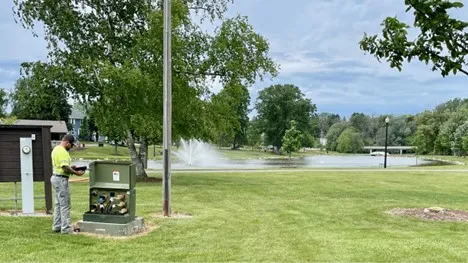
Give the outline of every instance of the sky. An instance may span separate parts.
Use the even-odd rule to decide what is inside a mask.
[[[259,91],[273,84],[293,84],[299,87],[306,97],[316,104],[318,112],[333,112],[347,117],[354,112],[361,112],[372,115],[389,114],[414,114],[431,108],[450,99],[468,97],[468,91],[463,75],[443,78],[439,72],[432,72],[430,66],[419,62],[404,65],[402,72],[390,68],[387,62],[379,63],[374,57],[361,51],[358,43],[364,33],[373,34],[381,32],[380,24],[386,16],[396,16],[406,22],[412,23],[412,13],[405,13],[404,0],[293,0],[289,1],[277,0],[235,0],[234,4],[229,5],[227,16],[243,15],[248,17],[250,23],[258,33],[265,37],[270,43],[270,55],[280,66],[280,74],[272,80],[268,78],[249,87],[252,103],[256,100]],[[44,60],[46,56],[46,42],[41,38],[34,38],[30,31],[15,23],[12,11],[13,0],[2,0],[0,4],[0,34],[3,38],[0,42],[0,87],[12,90],[15,80],[19,77],[20,63],[26,61]],[[468,8],[464,8],[454,15],[468,21]],[[219,85],[214,85],[213,90],[219,92]]]

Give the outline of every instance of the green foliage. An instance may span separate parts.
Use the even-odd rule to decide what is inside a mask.
[[[320,136],[321,138],[325,137],[328,132],[329,128],[334,124],[341,121],[341,119],[339,115],[337,114],[329,113],[323,112],[325,113],[321,113],[317,116],[318,120],[318,127],[320,132]]]
[[[58,78],[60,71],[55,67],[44,63],[36,62],[37,63],[24,64],[23,69],[26,77],[18,79],[14,89],[10,97],[12,108],[12,114],[19,119],[55,120],[59,120],[67,122],[71,113],[71,106],[68,102],[68,96],[67,86],[54,80]]]
[[[453,154],[461,152],[461,135],[456,136],[458,128],[462,126],[467,119],[468,109],[468,100],[464,99],[462,100],[457,98],[436,106],[433,111],[426,111],[417,115],[415,119],[416,130],[413,139],[413,144],[418,147],[418,152],[424,154]]]
[[[6,117],[6,107],[8,103],[8,93],[2,88],[0,88],[0,118],[2,118]]]
[[[302,134],[301,139],[301,143],[302,147],[307,147],[312,148],[310,147],[315,147],[317,141],[313,135],[309,133],[305,133],[307,134]]]
[[[327,135],[327,142],[326,149],[332,151],[336,151],[337,149],[338,143],[338,139],[341,134],[344,130],[350,126],[351,125],[347,122],[340,122],[333,124],[330,128]]]
[[[246,87],[238,83],[229,83],[226,87],[213,97],[214,112],[217,116],[215,122],[219,138],[225,138],[232,143],[232,148],[237,149],[247,141],[246,135],[248,122],[248,108],[250,101],[250,96]]]
[[[457,128],[454,134],[454,138],[452,142],[452,147],[459,155],[462,154],[465,156],[468,150],[468,121],[465,121],[461,126],[457,127]]]
[[[68,83],[73,94],[92,105],[94,120],[101,133],[114,138],[128,138],[131,145],[134,140],[157,142],[162,140],[163,80],[163,14],[162,1],[136,0],[107,0],[95,1],[81,0],[60,2],[36,0],[15,1],[17,16],[26,28],[32,28],[35,22],[41,22],[45,28],[45,38],[48,43],[49,57],[52,64],[62,69],[63,75],[53,80]],[[192,21],[192,11],[212,20],[221,19],[230,0],[200,0],[194,1],[174,0],[172,4],[172,84],[172,138],[192,138],[212,140],[221,126],[216,121],[216,114],[209,103],[206,82],[218,78],[225,87],[233,83],[246,87],[267,75],[276,76],[278,66],[268,57],[269,43],[260,35],[255,33],[245,17],[239,16],[220,20],[221,24],[212,35],[203,30],[197,22]],[[240,123],[237,135],[244,133],[246,123]],[[131,150],[132,158],[136,163],[140,162],[135,152]],[[239,114],[237,120],[242,119],[245,115]]]
[[[351,139],[356,140],[355,144],[358,145],[364,144],[365,145],[377,145],[382,146],[385,144],[386,136],[385,119],[388,115],[383,115],[374,117],[361,113],[353,113],[348,121],[343,121],[336,123],[330,127],[327,137],[327,150],[349,152],[350,147],[347,146]],[[402,115],[400,116],[391,116],[388,131],[388,145],[397,145],[407,146],[411,145],[415,139],[417,124],[415,116],[409,115]],[[342,146],[340,150],[338,150],[338,140],[340,136],[346,128],[353,128],[353,132],[359,134],[359,137],[346,135],[348,137],[342,138],[347,140]],[[355,151],[361,151],[361,148],[357,147],[352,149],[360,149]],[[424,138],[424,136],[419,138],[419,139]]]
[[[337,140],[337,144],[336,151],[340,152],[341,153],[355,153],[360,152],[363,150],[364,144],[361,134],[354,128],[352,127],[348,127],[341,133]]]
[[[414,59],[418,59],[427,64],[432,62],[432,71],[438,70],[445,77],[451,73],[455,74],[459,71],[468,76],[468,72],[463,68],[467,65],[466,57],[468,53],[468,37],[466,29],[468,26],[467,22],[451,17],[452,9],[458,9],[463,7],[462,3],[457,1],[437,0],[405,0],[405,3],[408,7],[406,11],[413,10],[414,20],[414,27],[419,29],[420,32],[414,40],[408,40],[408,30],[410,26],[400,21],[395,17],[387,17],[382,23],[383,28],[381,38],[376,35],[372,36],[365,34],[359,44],[361,49],[375,56],[378,60],[385,59],[389,62],[392,68],[396,68],[401,71],[404,60],[410,62]]]
[[[291,153],[299,150],[301,146],[301,142],[302,136],[300,132],[297,128],[296,125],[297,127],[296,121],[292,120],[291,120],[290,124],[290,128],[286,130],[282,140],[283,149],[287,152],[290,157]]]
[[[446,122],[441,125],[439,134],[436,142],[438,147],[438,152],[447,154],[453,152],[454,148],[453,147],[456,142],[455,136],[456,132],[466,121],[468,117],[467,114],[468,112],[465,110],[460,110],[462,111],[452,113]],[[458,144],[461,145],[461,135],[459,135]]]
[[[351,127],[355,128],[357,131],[362,132],[366,131],[368,128],[370,124],[370,117],[366,115],[363,113],[353,113],[350,118],[349,120]]]
[[[324,138],[327,135],[328,131],[332,125],[336,123],[341,121],[340,115],[326,112],[322,112],[317,116],[318,122],[317,122],[320,133],[320,138]]]
[[[262,130],[259,122],[257,118],[255,116],[253,119],[248,122],[247,133],[247,145],[251,146],[252,148],[261,146],[263,145]]]
[[[316,110],[316,105],[312,103],[310,99],[304,97],[304,95],[299,88],[290,84],[285,85],[274,85],[260,91],[255,107],[258,113],[258,118],[261,123],[262,131],[265,132],[267,143],[277,147],[278,149],[282,147],[282,140],[287,129],[290,125],[291,120],[297,121],[297,129],[303,134],[305,134],[311,130],[311,120]]]
[[[16,123],[17,119],[15,116],[11,116],[7,117],[0,117],[0,124],[7,125],[12,125]]]
[[[88,118],[86,115],[82,121],[79,133],[79,138],[82,140],[90,140],[90,136],[89,123]]]

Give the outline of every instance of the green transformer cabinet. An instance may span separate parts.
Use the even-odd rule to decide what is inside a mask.
[[[134,164],[130,162],[96,161],[89,164],[89,210],[83,214],[83,221],[87,221],[107,223],[125,224],[135,219],[136,207],[136,192],[135,188],[136,182],[136,170]]]

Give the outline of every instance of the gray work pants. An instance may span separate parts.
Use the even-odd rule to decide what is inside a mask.
[[[58,177],[54,175],[51,178],[51,182],[55,191],[55,196],[54,217],[53,221],[52,230],[63,233],[69,233],[73,232],[71,224],[71,220],[70,211],[71,210],[70,195],[69,183],[68,178]]]

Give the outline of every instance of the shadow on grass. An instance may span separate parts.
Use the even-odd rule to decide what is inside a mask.
[[[412,165],[408,167],[424,167],[441,166],[448,166],[456,164],[456,163],[448,161],[435,160],[425,159],[423,160],[429,161],[428,163],[424,163],[416,165]]]

